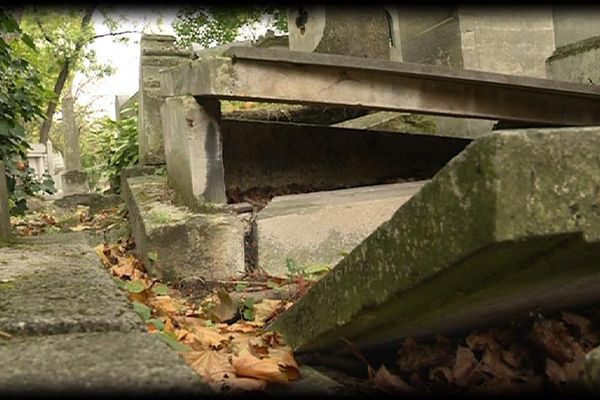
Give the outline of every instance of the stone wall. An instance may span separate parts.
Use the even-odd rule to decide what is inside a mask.
[[[143,34],[140,43],[140,51],[139,116],[138,128],[139,136],[139,160],[142,165],[149,165],[164,164],[165,160],[162,127],[160,113],[160,106],[163,100],[160,95],[159,71],[164,68],[173,67],[189,60],[190,52],[175,48],[175,37],[167,35]]]
[[[591,4],[579,4],[575,5],[553,5],[553,17],[555,42],[557,48],[595,36],[600,35],[600,6]]]
[[[471,141],[466,139],[435,137],[427,135],[374,132],[356,129],[337,128],[303,124],[234,120],[222,119],[221,124],[223,147],[224,179],[229,201],[243,201],[241,194],[256,188],[270,188],[277,194],[327,190],[394,182],[405,179],[426,179],[432,176],[447,162],[464,148]]]

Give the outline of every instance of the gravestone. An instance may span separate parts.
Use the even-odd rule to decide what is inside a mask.
[[[61,176],[63,194],[84,193],[89,192],[89,186],[87,174],[81,168],[81,161],[79,143],[79,129],[76,122],[73,108],[74,100],[72,96],[67,95],[63,98],[62,105],[62,109],[64,128],[64,153],[65,171]]]

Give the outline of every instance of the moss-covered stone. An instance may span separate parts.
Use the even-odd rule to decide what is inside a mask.
[[[598,300],[600,256],[600,128],[565,128],[499,131],[476,140],[446,166],[424,187],[308,292],[305,297],[279,318],[271,328],[282,332],[290,345],[299,350],[319,348],[336,343],[342,335],[362,346],[377,345],[411,335],[422,335],[463,329],[538,307],[546,309]]]

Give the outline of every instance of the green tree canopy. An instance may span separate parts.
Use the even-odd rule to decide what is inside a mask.
[[[187,46],[193,43],[197,43],[206,48],[232,42],[239,38],[244,39],[256,39],[258,30],[270,29],[277,33],[287,32],[287,12],[284,7],[266,6],[248,6],[230,7],[208,6],[195,6],[193,7],[185,7],[179,10],[172,25],[176,32],[178,45]]]

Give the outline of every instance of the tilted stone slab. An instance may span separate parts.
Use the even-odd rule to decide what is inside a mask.
[[[396,210],[422,187],[425,182],[410,182],[406,183],[373,186],[331,191],[275,197],[256,217],[256,229],[258,249],[258,265],[270,274],[285,277],[288,272],[286,259],[291,259],[299,266],[308,266],[316,264],[325,264],[334,265],[343,258],[343,253],[348,253],[359,244],[382,223],[388,220]]]
[[[168,187],[166,177],[154,175],[127,178],[123,189],[129,212],[129,218],[136,244],[136,252],[143,260],[148,270],[166,281],[174,282],[180,279],[194,277],[206,279],[225,279],[241,274],[244,270],[244,226],[236,215],[225,209],[225,205],[207,203],[195,211],[185,206],[176,204],[174,191]],[[156,262],[148,259],[148,252],[155,252],[159,258]]]
[[[201,379],[184,361],[179,355],[153,334],[138,332],[107,332],[109,333],[61,334],[48,336],[5,339],[0,339],[0,359],[6,362],[0,363],[0,388],[3,393],[39,393],[140,394],[212,393],[211,389]]]
[[[78,332],[144,330],[142,320],[133,310],[132,306],[123,291],[119,290],[108,272],[103,269],[97,256],[87,243],[67,245],[58,241],[62,235],[47,235],[58,239],[54,243],[50,240],[33,240],[11,245],[0,250],[0,331],[18,335],[39,335]],[[70,241],[77,242],[75,235],[68,235]]]
[[[391,342],[403,337],[455,332],[481,326],[533,310],[553,310],[582,305],[600,300],[600,128],[565,128],[498,131],[473,142],[447,165],[409,201],[325,276],[298,302],[278,319],[270,328],[283,333],[287,343],[297,350],[321,348],[338,342],[340,335],[364,347]]]

